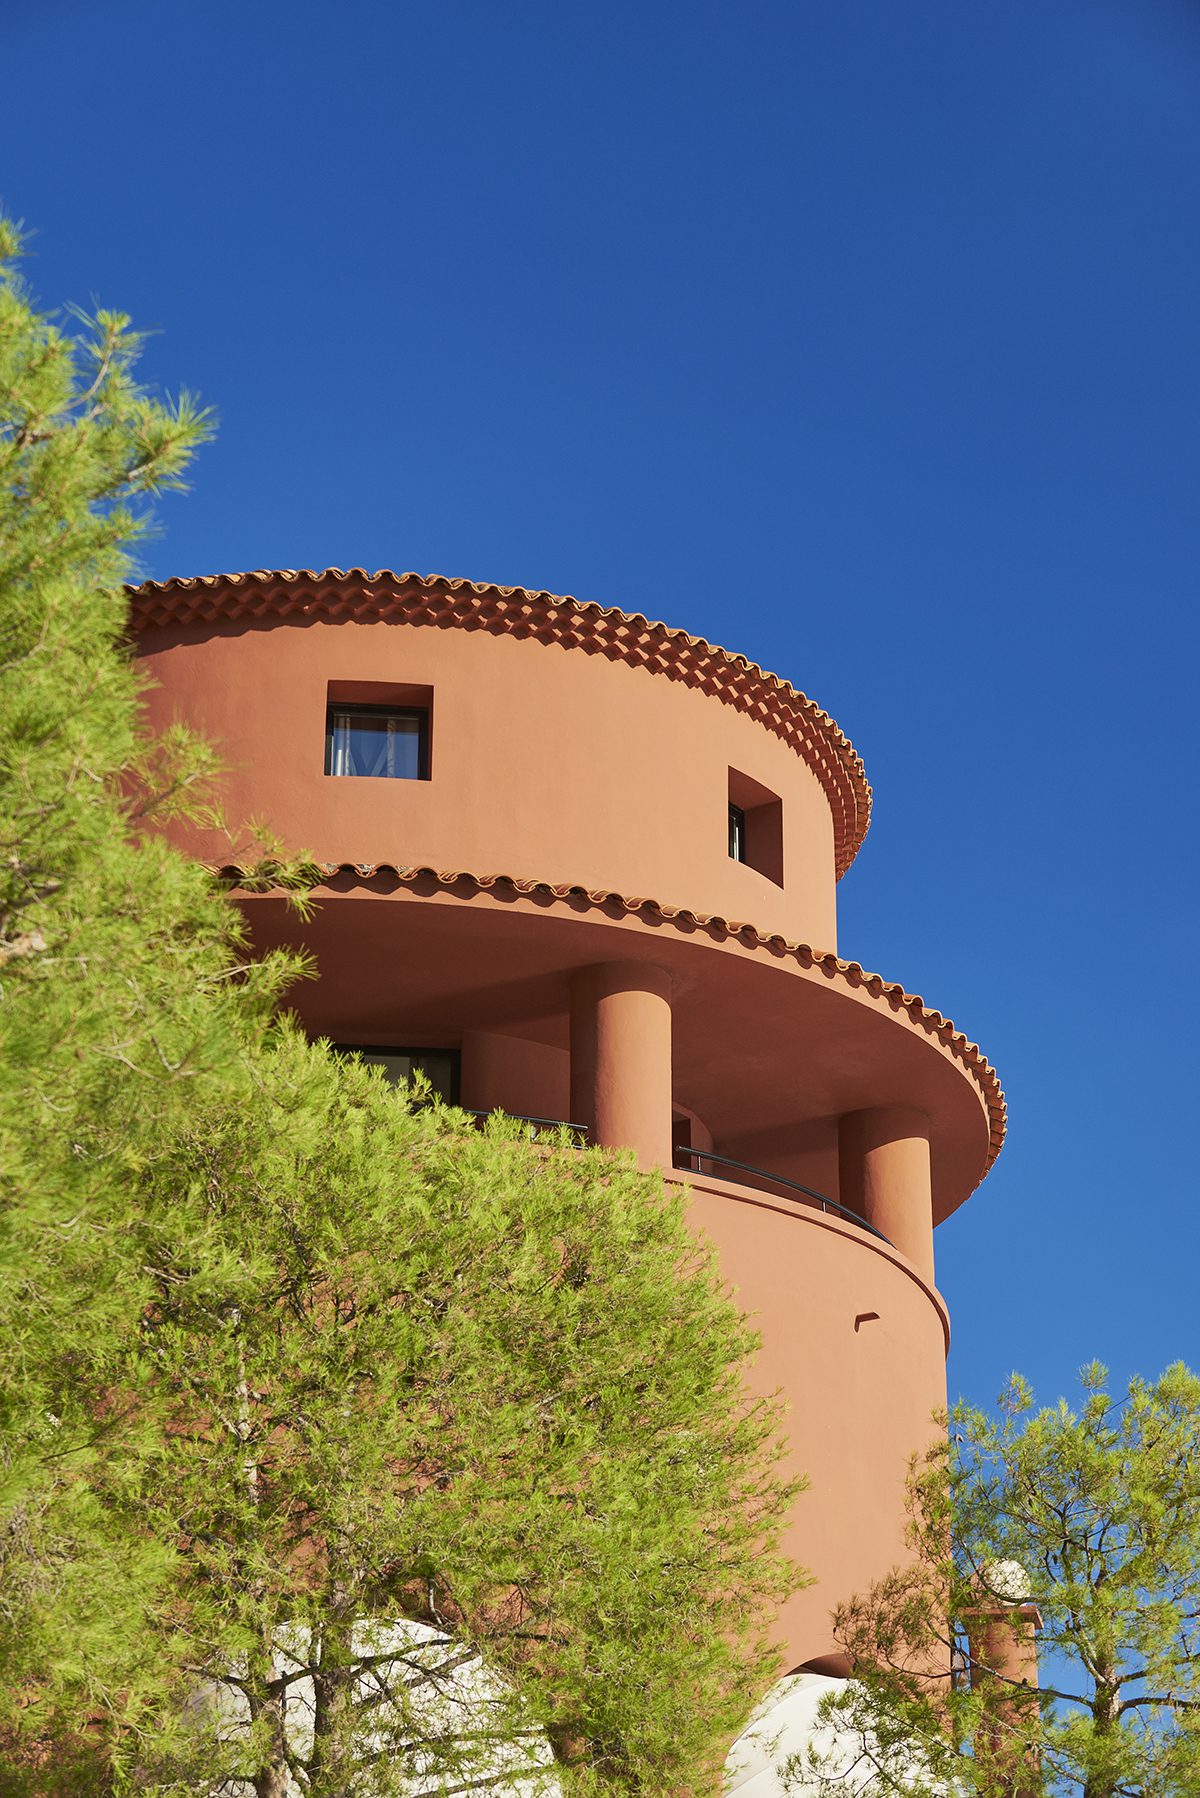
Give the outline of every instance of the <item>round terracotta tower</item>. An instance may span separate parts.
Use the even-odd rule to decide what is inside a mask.
[[[786,1395],[792,1460],[810,1486],[797,1503],[790,1548],[817,1577],[779,1619],[788,1667],[838,1668],[829,1612],[904,1556],[904,1472],[945,1398],[946,1310],[934,1284],[933,1230],[981,1181],[1002,1141],[1005,1107],[994,1071],[973,1044],[918,998],[836,954],[836,885],[866,834],[871,796],[860,760],[830,717],[795,689],[737,656],[642,617],[551,595],[432,577],[333,571],[259,573],[147,583],[131,596],[137,649],[153,682],[146,705],[155,728],[182,717],[221,748],[227,820],[263,820],[291,850],[309,850],[322,868],[314,917],[301,923],[279,895],[243,895],[255,944],[303,943],[320,971],[290,997],[307,1030],[381,1058],[395,1073],[417,1065],[464,1107],[572,1122],[689,1185],[694,1223],[716,1243],[724,1273],[763,1336],[753,1384]],[[205,860],[236,866],[227,837],[190,832],[179,839]]]

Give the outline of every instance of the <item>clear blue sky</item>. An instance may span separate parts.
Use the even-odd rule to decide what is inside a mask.
[[[1011,1140],[987,1185],[939,1235],[939,1273],[956,1318],[951,1385],[987,1401],[1015,1362],[1049,1399],[1094,1355],[1122,1374],[1200,1356],[1196,1325],[1196,689],[1200,371],[1200,11],[1187,0],[825,0],[572,6],[556,0],[300,3],[295,0],[8,0],[0,9],[0,199],[38,230],[29,272],[44,300],[118,305],[155,330],[146,368],[155,382],[198,389],[222,416],[189,498],[169,502],[148,573],[334,564],[417,568],[573,593],[687,626],[787,676],[832,712],[864,755],[876,792],[875,825],[841,889],[842,952],[921,993],[981,1041],[1011,1097]]]

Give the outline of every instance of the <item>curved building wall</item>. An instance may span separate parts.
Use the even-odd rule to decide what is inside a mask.
[[[780,1618],[791,1666],[818,1661],[825,1670],[845,1671],[831,1627],[831,1612],[907,1559],[905,1485],[911,1455],[934,1438],[933,1414],[945,1406],[948,1321],[940,1299],[904,1258],[837,1218],[769,1199],[719,1180],[693,1180],[690,1213],[694,1223],[717,1247],[721,1271],[763,1339],[749,1376],[752,1390],[764,1397],[780,1391],[786,1403],[787,1472],[808,1479],[787,1538],[788,1551],[814,1575],[814,1583],[793,1597]]]
[[[537,641],[468,630],[350,620],[253,628],[235,623],[145,630],[137,647],[157,687],[146,701],[155,728],[179,715],[216,741],[226,759],[225,806],[230,823],[263,817],[290,848],[307,848],[322,862],[393,862],[506,874],[634,894],[742,921],[827,950],[836,947],[833,825],[829,805],[817,777],[784,741],[732,705],[646,669]],[[326,704],[331,682],[336,698],[374,702],[415,688],[431,705],[431,779],[330,778],[324,774]],[[728,856],[730,769],[750,809],[762,793],[779,799],[782,833],[782,882]],[[226,856],[228,843],[192,843],[201,855]]]
[[[227,766],[223,800],[233,827],[260,819],[291,848],[309,850],[326,868],[313,916],[303,922],[275,895],[245,896],[252,937],[260,948],[287,941],[313,951],[321,977],[296,989],[290,1001],[312,1034],[377,1047],[441,1049],[457,1055],[461,1103],[520,1114],[572,1119],[649,1166],[671,1162],[673,1140],[700,1154],[703,1175],[675,1173],[691,1187],[691,1216],[763,1340],[750,1381],[759,1393],[783,1393],[789,1470],[807,1476],[788,1546],[817,1583],[795,1597],[779,1622],[788,1665],[836,1667],[830,1612],[906,1557],[904,1482],[910,1456],[931,1438],[933,1412],[945,1403],[946,1311],[931,1283],[933,1220],[960,1205],[991,1161],[1003,1131],[1003,1094],[974,1046],[917,998],[835,957],[835,863],[862,839],[848,835],[843,791],[764,721],[769,700],[742,693],[736,704],[697,677],[685,682],[654,636],[657,666],[633,665],[617,649],[620,614],[607,614],[602,648],[544,640],[520,627],[490,628],[491,589],[450,618],[270,613],[278,577],[246,577],[249,612],[229,617],[221,583],[156,598],[138,633],[139,656],[155,684],[145,699],[151,722],[160,728],[179,716],[216,742]],[[431,721],[429,778],[344,778],[326,773],[326,704],[421,705]],[[768,872],[729,856],[729,805],[778,807],[778,855]],[[799,1181],[885,1224],[884,1240],[800,1195],[781,1199],[772,1176]],[[767,1191],[709,1175],[721,1155],[767,1170]],[[185,839],[204,859],[237,862],[238,847],[216,833]],[[201,603],[212,617],[170,617],[170,605]],[[824,744],[854,754],[821,713]]]

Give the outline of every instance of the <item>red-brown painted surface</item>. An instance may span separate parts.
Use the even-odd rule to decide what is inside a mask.
[[[841,1201],[887,1237],[930,1283],[934,1278],[933,1231],[929,1121],[921,1111],[892,1104],[844,1114],[839,1123],[839,1168]]]
[[[818,779],[787,745],[731,705],[642,668],[530,639],[348,619],[248,628],[238,620],[181,632],[147,631],[138,644],[160,689],[150,702],[155,723],[181,713],[222,745],[228,769],[226,800],[231,818],[266,817],[282,837],[333,862],[423,862],[440,869],[469,869],[641,894],[734,918],[828,949],[836,949],[834,849],[831,813]],[[330,683],[374,691],[417,685],[433,688],[431,780],[331,779],[324,776],[326,703]],[[727,856],[729,768],[744,771],[783,802],[785,886]],[[212,841],[195,845],[202,854],[222,852]]]
[[[986,1171],[1004,1133],[1003,1095],[985,1058],[939,1012],[835,953],[835,883],[865,830],[869,793],[857,757],[830,719],[783,682],[680,632],[548,596],[401,577],[262,575],[148,587],[133,598],[138,650],[154,683],[146,708],[156,727],[181,716],[219,742],[227,763],[223,802],[233,825],[256,818],[324,865],[316,915],[303,924],[273,895],[243,897],[256,943],[303,942],[320,969],[291,999],[310,1032],[353,1043],[458,1050],[463,1104],[572,1121],[669,1169],[672,1137],[808,1186],[871,1222],[891,1244],[831,1210],[714,1162],[689,1175],[692,1215],[763,1338],[751,1382],[788,1399],[792,1465],[811,1480],[796,1509],[791,1547],[818,1579],[779,1619],[789,1666],[830,1659],[829,1611],[904,1556],[904,1470],[945,1396],[946,1313],[933,1285],[933,1225],[964,1201]],[[433,725],[428,780],[326,776],[326,703],[421,703]],[[745,808],[755,868],[729,858],[729,803]],[[237,862],[226,839],[192,834],[180,840],[207,860]]]
[[[997,1772],[1004,1778],[1005,1798],[1034,1798],[1041,1785],[1038,1775],[1040,1757],[1031,1745],[1023,1751],[1013,1745],[1012,1735],[1026,1733],[1031,1721],[1035,1721],[1041,1706],[1034,1699],[1032,1717],[1026,1702],[1015,1699],[1018,1687],[1036,1691],[1039,1684],[1037,1633],[1042,1627],[1042,1617],[1036,1605],[1028,1601],[984,1606],[964,1617],[970,1645],[970,1676],[972,1688],[985,1688],[989,1680],[1000,1683],[995,1721],[988,1731],[987,1750]],[[1005,1703],[1005,1692],[1014,1694],[1012,1703]]]
[[[911,1453],[931,1439],[930,1412],[946,1402],[945,1363],[950,1325],[941,1299],[904,1258],[838,1217],[706,1177],[692,1185],[692,1216],[717,1245],[722,1267],[762,1333],[763,1349],[749,1377],[756,1392],[783,1391],[788,1405],[787,1427],[795,1466],[809,1476],[810,1488],[797,1502],[788,1544],[796,1559],[816,1572],[818,1583],[792,1598],[781,1620],[793,1666],[820,1660],[823,1671],[845,1671],[829,1631],[829,1611],[905,1559],[905,1480]]]

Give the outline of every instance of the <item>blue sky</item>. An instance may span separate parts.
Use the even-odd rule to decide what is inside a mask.
[[[189,497],[168,502],[146,571],[159,575],[278,565],[411,567],[573,593],[687,626],[787,676],[832,712],[863,754],[876,792],[875,824],[841,891],[841,949],[949,1013],[996,1061],[1011,1099],[1010,1141],[986,1187],[939,1234],[939,1275],[955,1316],[951,1387],[987,1401],[1014,1364],[1050,1399],[1094,1356],[1123,1376],[1200,1355],[1195,1318],[1196,707],[1200,336],[1200,12],[1183,0],[868,0],[567,6],[547,0],[439,0],[437,5],[266,0],[6,0],[0,26],[7,76],[0,118],[0,200],[37,230],[28,274],[45,302],[118,305],[149,327],[148,378],[198,390],[222,418]]]

